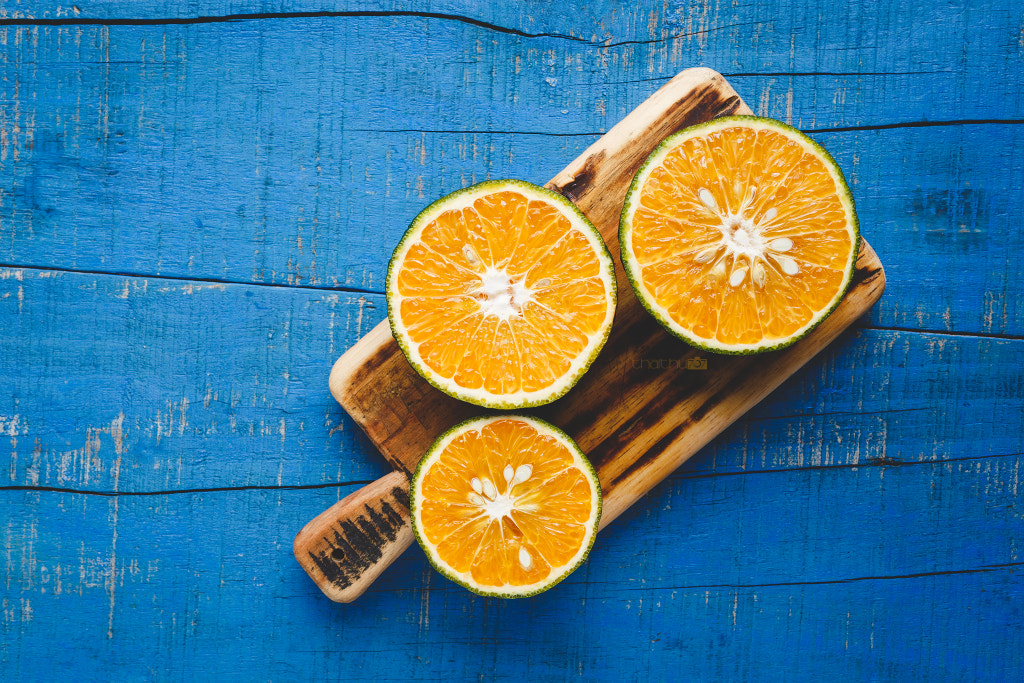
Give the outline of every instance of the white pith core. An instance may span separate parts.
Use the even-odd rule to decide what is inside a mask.
[[[529,508],[517,504],[517,496],[513,493],[514,487],[528,480],[532,474],[532,466],[528,464],[521,465],[513,470],[511,464],[506,464],[502,474],[506,484],[506,489],[505,493],[499,493],[494,484],[486,477],[473,477],[470,482],[473,492],[468,495],[469,502],[479,508],[482,513],[488,517],[491,522],[499,521],[506,516],[512,521],[511,514],[513,510]],[[527,550],[521,547],[518,554],[518,561],[524,570],[528,570],[533,564],[533,558]]]
[[[505,517],[511,518],[511,512],[519,507],[517,503],[517,497],[514,493],[514,487],[528,480],[532,474],[532,466],[528,464],[521,465],[514,469],[508,463],[502,473],[507,485],[504,493],[499,493],[493,482],[487,477],[473,477],[470,482],[473,492],[467,495],[469,502],[477,507],[492,521],[498,521]]]
[[[793,248],[793,241],[789,238],[779,238],[768,241],[764,239],[764,233],[777,215],[777,209],[773,207],[767,209],[757,223],[744,213],[756,196],[757,188],[750,186],[747,190],[742,204],[735,213],[726,212],[720,208],[711,192],[706,188],[700,188],[698,196],[702,204],[720,220],[721,241],[702,250],[694,258],[699,263],[714,263],[710,272],[719,279],[727,278],[730,286],[739,287],[749,276],[754,285],[760,288],[764,286],[767,266],[789,275],[795,275],[800,271],[797,262],[784,254]]]
[[[525,285],[525,276],[514,278],[509,276],[504,269],[492,266],[487,268],[481,276],[481,284],[472,294],[481,306],[481,312],[486,316],[494,316],[502,320],[507,320],[512,317],[520,315],[524,306],[533,300],[533,291]],[[464,249],[468,254],[473,250],[467,245]],[[536,284],[543,286],[543,280]]]

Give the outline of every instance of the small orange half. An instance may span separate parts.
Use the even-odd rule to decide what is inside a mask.
[[[601,512],[601,490],[595,471],[571,438],[550,424],[536,418],[517,416],[477,418],[460,424],[440,437],[420,462],[410,487],[412,522],[415,535],[434,567],[447,577],[478,594],[501,597],[523,597],[542,592],[562,580],[584,560],[594,540]]]

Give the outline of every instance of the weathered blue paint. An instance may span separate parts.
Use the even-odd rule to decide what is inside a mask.
[[[329,394],[325,378],[334,359],[384,317],[383,297],[303,288],[271,287],[45,271],[0,269],[0,376],[11,377],[10,390],[0,397],[0,443],[9,454],[8,483],[96,491],[160,491],[216,487],[317,485],[372,480],[388,469]],[[775,400],[759,406],[696,459],[693,466],[705,473],[854,464],[888,459],[910,461],[971,457],[978,448],[997,455],[1016,452],[1024,425],[1024,370],[1019,363],[1024,341],[863,329],[846,335],[780,389]],[[929,449],[920,449],[921,430],[929,430]]]
[[[389,250],[421,207],[441,195],[488,177],[518,176],[543,183],[647,96],[668,75],[695,63],[695,56],[675,43],[628,44],[602,49],[552,37],[524,38],[455,21],[404,16],[273,19],[192,25],[0,27],[9,48],[2,75],[18,86],[5,107],[7,136],[0,140],[1,186],[7,198],[0,210],[0,263],[244,282],[341,286],[379,293]],[[991,65],[999,46],[962,25],[963,51],[938,50],[935,64],[864,68],[861,51],[818,50],[843,64],[798,64],[789,38],[803,35],[764,30],[756,50],[742,60],[730,55],[743,36],[720,31],[698,50],[700,61],[726,72],[765,73],[733,79],[756,112],[782,119],[808,130],[951,121],[954,125],[815,134],[850,176],[865,232],[890,267],[901,267],[877,313],[880,325],[1021,335],[1024,315],[1016,305],[1023,244],[1012,225],[1021,208],[1019,188],[1024,182],[1024,127],[1008,124],[966,124],[962,121],[1024,119],[1018,75],[1024,66],[1019,48],[994,74]],[[1019,29],[1019,17],[992,9],[985,16],[987,33],[1009,36]],[[957,22],[935,21],[919,28],[939,47]],[[887,259],[893,249],[907,251],[906,263]],[[822,35],[822,46],[835,45],[839,37]],[[842,75],[788,76],[833,70]],[[772,57],[776,66],[766,70],[758,61]]]
[[[1024,312],[1020,308],[1024,161],[1024,17],[1013,3],[725,3],[589,3],[568,13],[559,3],[231,1],[48,2],[0,5],[0,453],[8,466],[0,468],[0,679],[372,679],[853,679],[1020,679],[1024,676],[1019,472],[1024,451]],[[474,597],[435,574],[413,548],[351,606],[328,603],[291,558],[291,539],[305,521],[388,468],[333,401],[325,385],[331,363],[386,313],[380,286],[389,251],[412,216],[430,199],[486,177],[517,176],[544,182],[678,70],[700,63],[723,71],[756,112],[795,123],[832,151],[851,182],[865,234],[887,267],[887,294],[864,320],[602,533],[587,564],[558,588],[528,601],[504,602]],[[268,13],[286,15],[177,24],[178,19]],[[3,21],[26,17],[107,23],[50,25]],[[285,16],[315,12],[396,12],[390,16]]]
[[[787,677],[845,673],[850,677],[1004,677],[1024,633],[1020,618],[1019,512],[1014,511],[1017,457],[981,461],[750,474],[693,479],[674,477],[602,534],[586,564],[557,588],[536,598],[507,603],[475,597],[433,572],[417,548],[405,556],[358,602],[343,607],[326,601],[290,556],[291,531],[335,499],[331,491],[246,491],[107,499],[73,494],[3,492],[10,576],[19,589],[5,606],[5,664],[13,671],[80,671],[85,662],[96,677],[222,675],[236,678],[326,677],[439,679],[443,677],[573,675],[621,680],[649,670],[651,678]],[[68,645],[48,648],[45,663],[36,649],[50,639]]]
[[[0,441],[10,456],[9,483],[105,491],[146,491],[217,487],[301,485],[374,479],[387,471],[379,456],[364,457],[371,447],[329,394],[326,378],[333,361],[386,315],[382,296],[301,288],[268,287],[19,269],[0,269],[0,373],[7,389],[0,397]]]

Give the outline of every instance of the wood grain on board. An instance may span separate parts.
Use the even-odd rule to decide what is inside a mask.
[[[632,292],[618,257],[618,220],[628,187],[641,163],[663,139],[675,131],[718,116],[750,112],[730,85],[718,74],[708,69],[689,69],[673,78],[546,185],[572,200],[600,231],[615,258],[619,292],[615,322],[608,342],[588,372],[566,397],[532,412],[563,428],[575,439],[597,470],[604,496],[602,528],[796,371],[871,307],[881,295],[885,281],[882,265],[869,245],[863,242],[850,290],[833,313],[807,337],[789,349],[757,356],[735,357],[698,353],[668,334],[645,311]],[[329,379],[332,394],[378,447],[409,487],[407,477],[437,436],[456,423],[482,412],[481,408],[453,399],[433,388],[412,369],[383,321],[336,362]],[[294,555],[321,589],[334,600],[348,602],[361,595],[383,568],[411,543],[407,508],[401,522],[380,516],[378,496],[392,488],[378,482],[352,494],[305,526],[294,541]],[[365,529],[381,546],[371,554],[339,551],[355,529]]]

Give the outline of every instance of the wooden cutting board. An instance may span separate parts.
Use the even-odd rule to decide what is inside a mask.
[[[603,528],[818,353],[878,300],[886,284],[882,265],[869,245],[863,241],[850,290],[835,311],[809,335],[787,350],[754,356],[721,356],[697,351],[665,332],[637,301],[622,270],[617,237],[619,215],[630,183],[638,167],[660,141],[677,130],[718,116],[752,113],[719,73],[698,67],[681,72],[590,147],[545,186],[571,199],[602,233],[616,261],[618,304],[612,333],[602,353],[576,387],[555,403],[529,411],[561,427],[578,442],[597,470],[604,495]],[[396,470],[344,499],[308,523],[294,539],[295,558],[329,598],[346,603],[356,598],[412,541],[408,504],[409,475],[436,437],[457,422],[489,411],[448,397],[426,383],[406,361],[384,320],[337,361],[330,376],[330,391]]]

